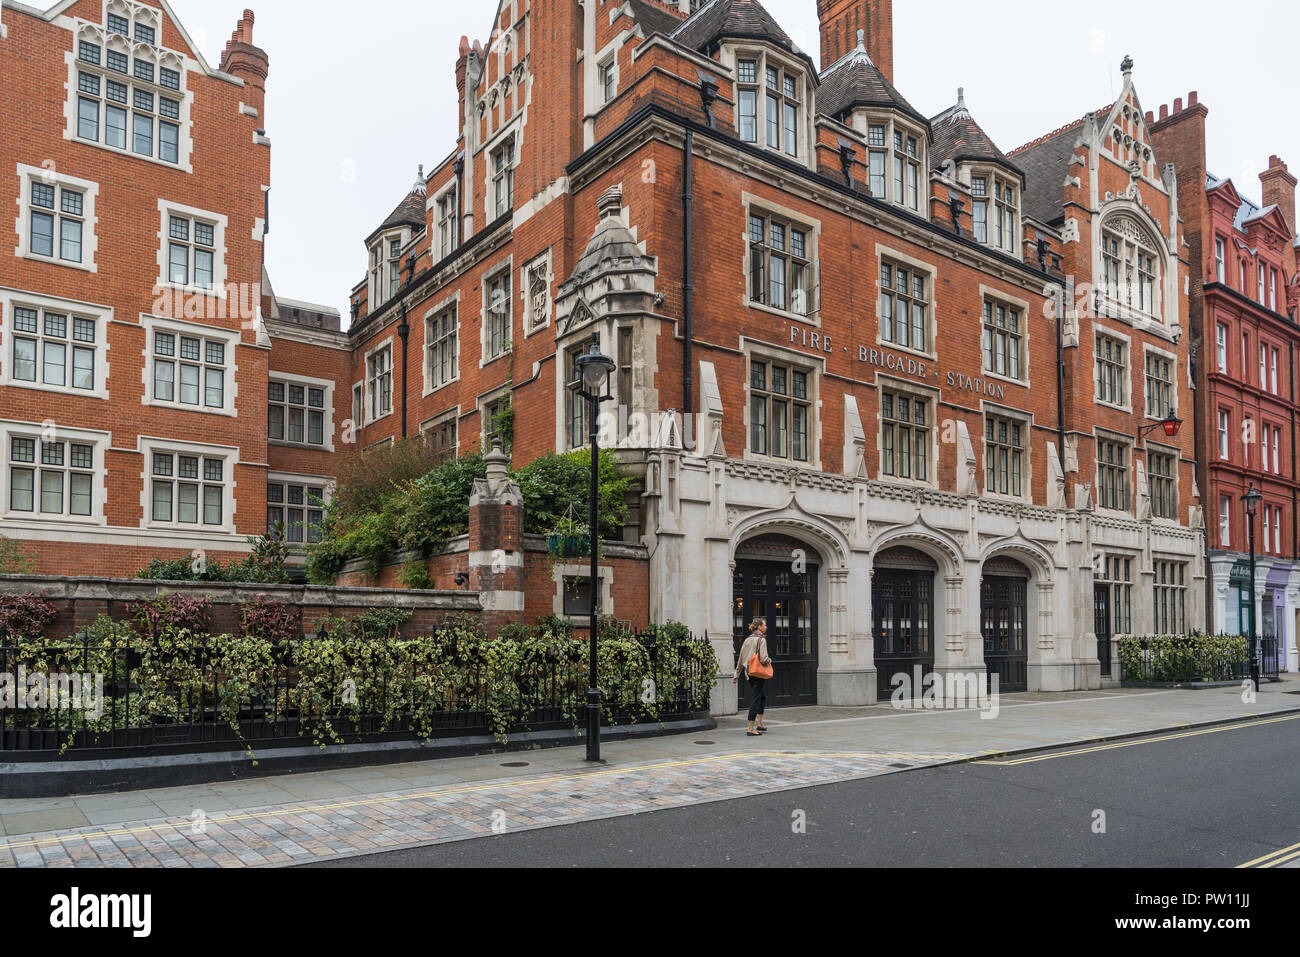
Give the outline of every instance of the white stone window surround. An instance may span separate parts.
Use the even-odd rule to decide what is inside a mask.
[[[521,314],[524,331],[524,338],[528,338],[551,327],[555,304],[553,290],[555,280],[552,267],[552,249],[548,248],[544,253],[535,257],[521,268],[518,277],[518,290],[523,307]],[[537,321],[532,297],[531,280],[532,275],[538,268],[542,268],[546,284],[546,296],[545,315],[542,321]]]
[[[489,436],[490,416],[488,411],[490,407],[511,392],[511,387],[508,383],[491,390],[478,398],[476,403],[480,421],[480,437],[481,445],[485,452],[492,450],[489,444]],[[461,438],[458,430],[458,443]]]
[[[823,471],[821,459],[822,429],[822,407],[821,384],[826,371],[826,359],[741,336],[740,343],[743,367],[742,421],[744,429],[744,456],[746,460],[818,472]],[[809,461],[796,461],[793,456],[785,458],[756,453],[751,450],[751,364],[754,360],[787,366],[809,374],[809,393],[807,404],[810,410],[810,418],[808,430]]]
[[[455,451],[458,453],[460,437],[459,423],[461,418],[461,409],[460,404],[444,412],[431,417],[425,420],[419,425],[418,434],[428,440],[429,433],[449,423],[455,423],[457,444]]]
[[[268,438],[268,444],[287,447],[330,452],[335,451],[334,437],[335,431],[334,416],[335,382],[331,380],[274,371],[269,371],[267,380],[310,388],[322,389],[325,394],[323,409],[314,410],[307,407],[306,411],[323,411],[323,445],[313,445],[306,442],[299,443]],[[306,418],[304,418],[304,435],[307,434]],[[284,405],[288,403],[276,403]]]
[[[321,488],[323,492],[320,511],[327,508],[337,487],[337,478],[278,471],[270,471],[267,475],[267,485],[296,485],[311,488]],[[273,504],[268,501],[268,510],[276,506],[286,512],[291,508],[301,507],[305,513],[311,506],[306,503],[300,506],[292,506],[287,501]],[[309,543],[285,542],[292,548],[300,548]],[[304,539],[307,532],[304,527]],[[269,513],[268,515],[268,532],[269,530]]]
[[[226,216],[173,202],[160,198],[157,205],[160,216],[160,229],[158,234],[157,261],[159,270],[158,291],[170,290],[184,294],[209,298],[226,299],[228,294],[227,285],[227,254],[226,235],[228,220]],[[170,220],[173,215],[180,218],[201,222],[213,227],[213,284],[211,289],[189,284],[181,286],[170,281]],[[194,247],[192,229],[190,247]],[[189,269],[193,273],[193,261]]]
[[[369,309],[372,313],[393,299],[404,284],[405,254],[412,239],[413,230],[408,227],[388,230],[376,237],[369,248],[370,262],[368,276]],[[396,288],[392,287],[391,267],[394,262],[397,266]],[[396,257],[390,255],[391,244],[395,240],[398,244],[398,253]]]
[[[1137,482],[1136,478],[1137,460],[1135,455],[1136,447],[1132,436],[1095,426],[1093,434],[1094,444],[1094,487],[1098,513],[1116,516],[1133,517],[1136,513]],[[1101,493],[1099,444],[1104,441],[1116,443],[1126,448],[1126,460],[1124,469],[1126,486],[1125,499],[1128,505],[1127,509],[1119,510],[1102,507]]]
[[[478,152],[484,171],[484,193],[483,198],[484,224],[491,224],[499,217],[496,211],[495,170],[494,155],[512,137],[514,141],[512,164],[508,169],[518,172],[524,139],[524,116],[520,114],[503,126],[486,141]],[[516,197],[512,188],[512,199]]]
[[[879,349],[925,358],[934,363],[938,362],[937,344],[940,332],[939,286],[937,266],[914,257],[897,249],[877,243],[875,253],[875,274],[873,284],[875,299],[872,308],[877,328],[875,344]],[[895,266],[901,265],[912,271],[923,273],[927,278],[929,298],[927,314],[927,337],[930,347],[929,352],[899,345],[884,339],[881,332],[880,311],[880,297],[883,292],[881,269],[886,261]]]
[[[1035,418],[1032,413],[982,399],[980,407],[980,446],[982,450],[980,461],[981,471],[979,484],[985,498],[996,500],[1029,504],[1033,504],[1034,478],[1033,461]],[[986,423],[989,417],[1011,420],[1021,425],[1023,431],[1022,458],[1022,495],[1003,494],[990,490],[987,485],[988,444]]]
[[[510,356],[514,350],[514,329],[516,290],[512,287],[510,295],[504,300],[508,309],[506,333],[501,353],[493,357],[489,353],[490,289],[493,282],[504,276],[514,285],[514,257],[511,255],[484,272],[481,282],[482,310],[480,317],[480,352],[479,367],[483,368],[492,363]]]
[[[820,289],[821,277],[820,254],[821,220],[812,218],[764,197],[746,191],[741,193],[741,204],[743,211],[742,230],[744,301],[745,307],[816,327],[822,326]],[[774,308],[766,303],[754,302],[750,296],[752,248],[749,231],[751,214],[774,217],[787,225],[799,227],[807,234],[808,247],[806,251],[810,272],[809,280],[812,311],[807,315]],[[764,282],[771,282],[765,269]],[[787,272],[787,298],[789,301],[788,276]]]
[[[925,481],[885,474],[878,457],[877,464],[877,479],[883,483],[939,490],[939,443],[942,427],[937,414],[942,402],[941,394],[939,390],[877,371],[874,387],[877,391],[876,432],[876,447],[878,451],[884,448],[884,427],[883,404],[880,400],[885,391],[927,401],[929,415],[926,427],[929,433],[927,471],[928,477]]]
[[[984,179],[989,185],[1001,191],[1003,186],[1010,185],[1014,189],[1015,203],[1009,208],[1001,196],[995,196],[991,190],[982,196],[971,195],[972,234],[974,229],[974,203],[982,201],[986,204],[986,236],[983,245],[1009,256],[1014,256],[1022,248],[1023,226],[1022,208],[1024,184],[1020,178],[1003,167],[993,164],[963,163],[959,181],[972,190],[975,179]],[[994,241],[996,234],[993,222],[995,210],[1010,208],[1012,215],[1012,232],[1009,245],[997,246]]]
[[[424,331],[424,339],[422,345],[422,385],[421,398],[425,398],[461,380],[463,352],[461,334],[463,326],[460,305],[462,293],[458,289],[453,294],[442,299],[424,313],[422,320]],[[456,311],[456,374],[436,388],[432,388],[431,346],[435,343],[431,337],[432,323],[453,307]]]
[[[386,349],[389,353],[388,376],[394,376],[393,349],[394,339],[391,335],[386,338],[375,342],[364,354],[362,366],[363,372],[362,393],[364,425],[369,426],[393,415],[397,403],[395,391],[390,385],[390,408],[386,412],[377,415],[373,406],[370,387],[370,359]]]
[[[200,414],[236,417],[238,406],[238,348],[242,342],[241,332],[177,319],[166,319],[142,313],[140,320],[145,336],[143,348],[142,379],[144,390],[142,405],[185,411]],[[222,408],[207,407],[202,400],[198,406],[182,403],[178,400],[158,400],[154,396],[155,331],[182,336],[223,342],[225,349],[225,371]],[[206,367],[206,345],[201,353],[201,359]],[[201,397],[205,386],[201,379],[200,384]]]
[[[739,60],[756,60],[756,82],[745,86],[753,86],[759,92],[756,107],[756,140],[749,145],[810,168],[815,168],[816,137],[811,76],[808,65],[800,59],[764,43],[724,43],[719,52],[719,60],[732,78],[736,94],[734,98],[734,122],[738,138],[740,129]],[[772,147],[766,144],[766,70],[769,66],[799,77],[796,149],[798,155],[790,155],[782,146]],[[781,133],[784,140],[784,121],[781,117]]]
[[[1114,199],[1104,214],[1094,218],[1093,264],[1094,288],[1100,299],[1099,308],[1093,310],[1107,320],[1117,321],[1168,339],[1180,331],[1178,313],[1177,260],[1173,259],[1173,269],[1167,245],[1163,236],[1148,214],[1135,200]],[[1124,300],[1129,287],[1120,285],[1120,299],[1112,299],[1107,284],[1104,259],[1103,237],[1117,238],[1120,242],[1121,265],[1132,265],[1134,285],[1137,281],[1137,268],[1132,258],[1139,250],[1154,257],[1157,272],[1153,284],[1154,308],[1148,312],[1127,304]]]
[[[855,109],[848,123],[867,140],[865,159],[867,166],[867,186],[871,187],[871,153],[884,153],[884,194],[879,196],[872,192],[872,197],[929,220],[929,207],[928,138],[924,127],[912,120],[890,111]],[[915,210],[907,204],[907,164],[913,161],[919,166],[918,183],[918,206]],[[894,196],[894,156],[901,156],[904,163],[904,196]],[[871,145],[870,130],[872,126],[884,126],[884,145]],[[917,140],[917,158],[909,157],[905,149],[908,138]],[[895,149],[895,133],[902,133],[903,147],[901,153]]]
[[[1131,414],[1133,410],[1134,392],[1133,377],[1133,359],[1132,340],[1130,336],[1094,322],[1092,339],[1093,353],[1090,372],[1094,405],[1117,410]],[[1123,406],[1097,398],[1099,385],[1097,373],[1097,338],[1100,334],[1123,343],[1125,350],[1125,374],[1124,378],[1126,402]]]
[[[1143,362],[1141,367],[1143,395],[1143,418],[1149,423],[1164,421],[1160,418],[1153,416],[1147,407],[1146,396],[1146,356],[1151,354],[1170,361],[1172,374],[1171,387],[1171,411],[1176,417],[1180,410],[1180,394],[1178,377],[1179,367],[1178,357],[1175,353],[1162,349],[1150,343],[1143,343]]]
[[[357,444],[357,434],[364,427],[365,411],[364,401],[365,387],[364,381],[353,383],[351,391],[351,407],[349,411],[349,418],[345,426],[345,444]],[[346,437],[349,424],[351,437],[350,442]]]
[[[435,264],[456,251],[459,246],[458,225],[461,214],[461,199],[457,177],[453,176],[447,184],[436,192],[431,194],[426,201],[426,211],[433,213],[432,220],[433,230],[430,243],[431,257]],[[453,200],[454,207],[450,221],[449,253],[442,253],[440,228],[443,221],[441,215],[442,205],[450,196]]]
[[[1027,387],[1031,381],[1031,339],[1030,324],[1031,308],[1028,302],[1011,295],[1003,290],[981,284],[980,288],[981,306],[981,325],[983,321],[983,301],[993,301],[995,308],[999,304],[1019,310],[1021,325],[1021,349],[1020,364],[1022,375],[1019,379],[1001,375],[984,368],[983,351],[981,347],[981,364],[983,377],[998,380],[1023,387]]]
[[[589,71],[584,71],[586,82],[586,100],[585,119],[591,119],[598,115],[615,100],[622,90],[622,78],[619,55],[623,46],[631,35],[631,31],[622,30],[589,60],[595,67]],[[614,89],[609,99],[605,99],[605,92],[602,77],[606,66],[612,67],[614,82]],[[621,4],[610,9],[611,22],[616,18],[622,8]]]
[[[7,386],[103,400],[110,398],[108,386],[110,344],[107,332],[113,317],[113,308],[34,294],[19,290],[0,287],[0,387]],[[15,307],[35,309],[43,315],[47,311],[67,316],[70,328],[73,318],[95,321],[95,378],[93,390],[84,390],[13,379],[13,311]],[[69,345],[74,345],[69,332]]]
[[[240,461],[240,450],[235,447],[178,441],[164,438],[143,435],[138,437],[137,448],[142,456],[141,528],[177,531],[193,531],[205,534],[219,534],[236,535],[236,509],[237,505],[235,469]],[[197,456],[201,459],[219,459],[223,461],[222,482],[222,509],[223,523],[219,525],[207,525],[202,520],[203,501],[199,501],[200,521],[196,523],[160,522],[153,521],[153,456],[155,452],[165,454]],[[202,463],[197,484],[210,485],[217,483],[204,481]],[[170,480],[174,483],[180,480],[174,475]],[[177,503],[173,501],[174,511]]]
[[[556,586],[553,608],[554,614],[563,619],[578,623],[588,622],[590,615],[566,615],[564,611],[564,591],[566,579],[578,579],[591,580],[590,565],[568,564],[552,565],[552,579]],[[597,568],[600,591],[599,614],[603,616],[612,616],[615,612],[612,591],[614,579],[614,568],[602,565]]]
[[[98,249],[96,199],[100,188],[98,183],[69,175],[48,167],[36,167],[20,163],[16,166],[20,192],[15,201],[18,209],[14,228],[19,239],[14,256],[93,273],[98,273],[97,253]],[[56,198],[56,209],[52,211],[56,221],[55,254],[52,258],[31,252],[31,216],[33,211],[31,191],[33,182],[81,192],[84,199],[81,218],[83,222],[81,262],[73,262],[59,258],[59,237],[57,227],[59,202]]]
[[[65,122],[62,138],[170,169],[193,173],[193,129],[192,108],[195,95],[187,88],[189,72],[208,72],[187,55],[161,48],[162,30],[155,13],[148,7],[110,0],[105,5],[103,25],[77,19],[65,22],[72,34],[71,49],[63,54],[68,71],[64,108]],[[176,163],[132,151],[132,127],[128,123],[126,148],[109,146],[102,135],[97,142],[78,137],[78,74],[81,70],[153,93],[155,102],[160,95],[180,102],[180,120],[166,119],[179,127]],[[109,12],[134,20],[151,17],[157,43],[152,46],[111,33],[106,27]],[[155,64],[155,79],[152,83],[137,78],[133,71],[122,75],[102,65],[109,49],[129,55],[132,66],[137,56]],[[99,45],[103,51],[100,67],[78,60],[78,50],[81,39]],[[180,90],[173,90],[160,84],[157,69],[162,66],[180,73]],[[158,114],[155,110],[153,153],[158,149]],[[129,121],[132,114],[131,95],[126,106]],[[101,111],[101,134],[105,122]],[[123,13],[121,8],[131,8],[131,12]]]
[[[107,496],[105,455],[111,444],[111,432],[70,428],[59,426],[50,429],[43,423],[31,423],[0,419],[0,514],[6,525],[19,525],[25,523],[35,527],[76,525],[106,527],[105,510]],[[90,516],[65,516],[42,515],[39,510],[41,458],[39,448],[41,439],[48,435],[55,441],[94,446],[94,465],[92,483],[92,503]],[[34,512],[11,511],[11,469],[14,465],[33,468],[37,474],[34,492],[37,504]],[[16,463],[12,461],[12,441],[14,437],[36,439],[36,463]],[[65,500],[69,491],[65,487]]]
[[[1144,441],[1143,456],[1149,495],[1152,501],[1151,517],[1153,521],[1175,525],[1179,523],[1179,512],[1181,505],[1181,469],[1184,461],[1181,450],[1174,446],[1161,444],[1149,440]],[[1154,508],[1154,496],[1152,489],[1155,478],[1150,466],[1152,455],[1169,457],[1173,459],[1172,485],[1174,502],[1173,506],[1174,518],[1156,516]]]

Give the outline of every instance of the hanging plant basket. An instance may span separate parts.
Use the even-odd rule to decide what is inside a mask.
[[[548,540],[548,548],[551,555],[562,558],[573,558],[590,554],[590,537],[585,535],[565,533],[551,535]]]

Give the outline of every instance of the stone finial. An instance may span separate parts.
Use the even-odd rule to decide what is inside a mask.
[[[427,190],[427,184],[423,164],[419,164],[417,178],[412,191],[421,194],[425,194]]]
[[[1130,76],[1132,72],[1134,64],[1132,57],[1126,55],[1121,64],[1121,71],[1126,78]]]
[[[503,452],[500,438],[495,438],[493,444],[493,449],[484,458],[489,489],[494,492],[500,488],[507,479],[511,458]]]
[[[622,202],[623,198],[621,185],[615,184],[606,190],[598,199],[598,208],[600,221],[620,216],[622,211]]]
[[[857,48],[865,52],[866,49],[865,44],[865,30],[859,29],[857,32]]]
[[[964,95],[964,87],[959,87],[957,105],[958,109],[962,110],[966,109],[966,105]]]

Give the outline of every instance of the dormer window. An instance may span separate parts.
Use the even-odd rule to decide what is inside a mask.
[[[873,117],[868,122],[868,183],[872,196],[917,212],[921,210],[922,170],[925,159],[925,141],[921,131],[896,122],[891,118],[879,120]]]
[[[402,264],[401,253],[407,239],[408,233],[404,231],[386,234],[375,241],[370,250],[370,310],[375,310],[395,296],[402,286]]]
[[[737,129],[741,141],[758,144],[793,157],[799,157],[799,133],[803,112],[803,89],[805,81],[801,73],[786,67],[762,53],[741,54],[737,60]]]
[[[973,175],[971,182],[973,232],[977,241],[1007,252],[1014,252],[1017,238],[1018,208],[1018,187],[1010,181],[994,174]]]

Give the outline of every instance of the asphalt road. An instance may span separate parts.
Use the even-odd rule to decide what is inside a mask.
[[[1028,762],[1005,765],[968,764],[921,770],[808,789],[329,862],[321,867],[750,867],[755,866],[852,867],[1232,867],[1300,841],[1300,722],[1284,722],[1159,740],[1160,736],[1115,745],[1041,753]]]

